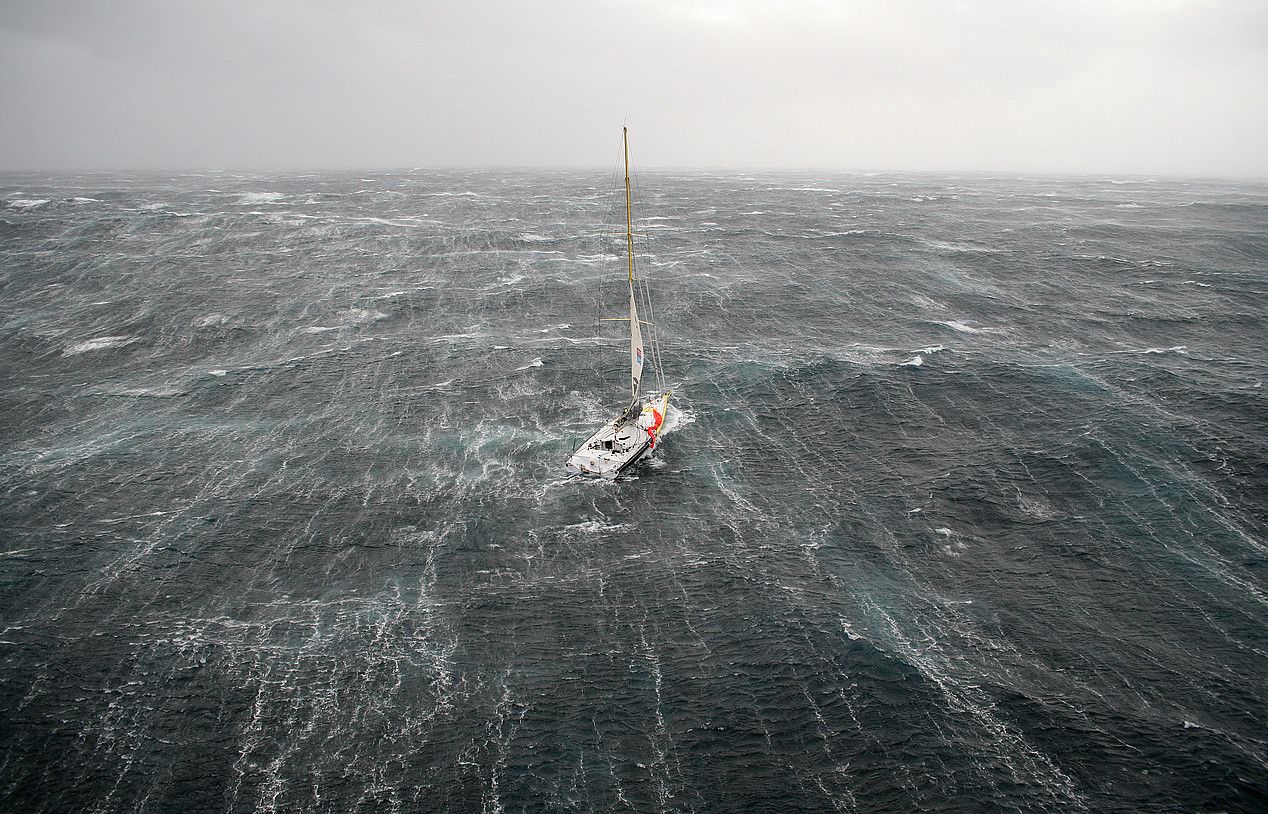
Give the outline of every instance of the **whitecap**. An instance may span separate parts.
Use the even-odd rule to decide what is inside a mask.
[[[228,371],[224,369],[215,369],[208,371],[208,375],[215,377],[223,377],[227,375]]]
[[[118,391],[116,395],[139,398],[168,398],[185,395],[185,392],[173,386],[159,386],[161,387],[147,388],[143,387],[133,388],[129,388]]]
[[[946,350],[946,348],[940,344],[939,345],[931,346],[919,349],[913,352],[920,354],[930,355],[936,353]]]
[[[1000,333],[1002,329],[987,327],[975,327],[959,321],[953,320],[937,321],[936,322],[960,333],[979,334]]]
[[[1173,346],[1171,347],[1150,347],[1145,349],[1135,350],[1110,351],[1107,353],[1111,355],[1128,354],[1136,354],[1140,355],[1153,354],[1178,353],[1178,354],[1187,355],[1187,346]]]
[[[39,207],[49,203],[49,199],[22,199],[10,199],[6,202],[9,206],[17,208],[27,209]]]
[[[277,192],[249,192],[241,195],[239,204],[246,205],[276,202],[286,197],[285,194]]]
[[[1001,253],[1001,249],[996,249],[969,243],[956,243],[939,240],[916,238],[922,243],[931,248],[943,251],[958,253],[977,253],[992,254]]]
[[[923,364],[923,357],[918,354],[909,359],[899,364],[898,366],[907,366],[918,367]]]
[[[139,341],[138,337],[123,336],[113,336],[99,337],[72,345],[64,349],[62,356],[68,356],[103,349],[121,347]]]
[[[357,308],[350,308],[340,312],[348,323],[357,324],[372,321],[376,321],[387,319],[388,315],[382,311]]]
[[[525,233],[520,235],[520,239],[529,242],[549,242],[553,238],[546,237],[531,233]]]
[[[531,368],[542,367],[544,363],[541,358],[536,358],[531,362],[523,366],[516,368],[517,371],[527,370]]]

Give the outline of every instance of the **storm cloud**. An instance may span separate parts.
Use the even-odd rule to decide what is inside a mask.
[[[0,10],[0,169],[354,168],[477,165],[554,166],[611,165],[619,125],[629,123],[644,162],[655,165],[1148,173],[1265,176],[1268,165],[1268,3],[1209,0],[777,2],[607,2],[336,2],[296,0],[262,3],[119,0],[108,2],[8,2]]]

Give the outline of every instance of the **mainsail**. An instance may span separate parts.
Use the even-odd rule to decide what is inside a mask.
[[[631,187],[629,175],[628,140],[628,129],[623,127],[623,139],[625,170],[625,185],[627,232],[628,278],[629,286],[629,315],[631,346],[630,350],[631,368],[631,408],[637,403],[641,376],[644,362],[644,354],[642,337],[636,303],[634,281],[634,249],[632,231],[631,198]]]
[[[630,302],[631,350],[631,384],[632,390],[631,407],[637,402],[641,377],[644,361],[644,352],[639,320],[633,292],[631,289]]]

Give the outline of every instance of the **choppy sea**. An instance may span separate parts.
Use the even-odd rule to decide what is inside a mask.
[[[621,266],[607,255],[614,191],[610,172],[414,171],[345,174],[2,175],[0,185],[0,810],[19,812],[1174,812],[1265,811],[1268,797],[1268,183],[1179,179],[820,173],[665,172],[640,174],[635,222],[676,408],[654,458],[617,483],[566,477],[561,465],[575,444],[622,406],[628,352],[620,341]]]

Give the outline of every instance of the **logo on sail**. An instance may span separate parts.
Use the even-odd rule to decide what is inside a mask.
[[[637,347],[635,350],[635,362],[638,366],[643,364],[643,351],[641,347]]]

